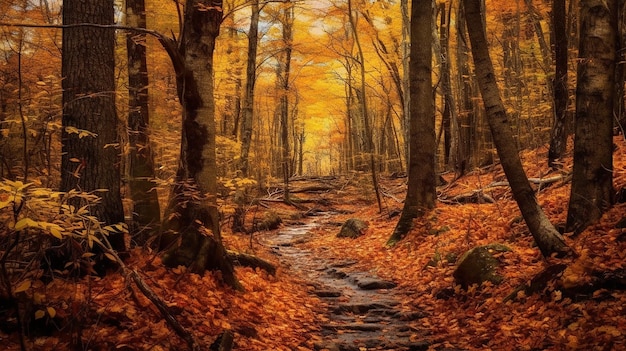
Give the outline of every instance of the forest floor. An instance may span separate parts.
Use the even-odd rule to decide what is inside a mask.
[[[226,248],[255,255],[279,267],[273,276],[260,268],[236,267],[236,273],[246,291],[239,293],[221,285],[218,272],[200,276],[186,272],[184,268],[165,269],[155,253],[135,248],[128,263],[166,303],[175,317],[206,349],[224,329],[233,330],[236,350],[258,351],[279,350],[626,350],[626,283],[622,274],[626,269],[626,231],[619,222],[626,216],[626,204],[618,203],[597,223],[575,238],[566,237],[566,241],[580,256],[564,262],[568,267],[537,292],[528,295],[521,290],[508,299],[513,291],[556,263],[558,259],[544,259],[531,238],[512,196],[501,168],[497,165],[473,171],[454,182],[452,173],[444,176],[449,183],[438,187],[438,207],[415,223],[414,229],[393,248],[385,245],[396,224],[406,188],[406,178],[381,176],[383,210],[379,211],[368,175],[355,173],[350,176],[292,180],[292,196],[307,208],[300,209],[275,201],[279,194],[268,195],[248,209],[248,223],[270,211],[280,215],[284,222],[277,230],[245,234],[231,234],[228,222],[222,226]],[[119,273],[112,273],[103,278],[88,277],[78,281],[58,279],[31,288],[34,303],[49,314],[30,327],[33,337],[26,340],[31,350],[64,350],[79,334],[84,350],[186,350],[186,343],[171,330],[159,311]],[[537,185],[537,198],[553,224],[565,223],[570,187],[571,158],[566,160],[562,172],[549,172],[545,148],[521,154],[527,174]],[[500,284],[486,283],[463,290],[452,277],[458,258],[472,247],[496,243],[506,245],[511,251],[494,253],[499,263],[498,273],[505,277]],[[616,191],[626,187],[626,141],[615,138],[614,177]],[[369,226],[359,238],[336,238],[342,223],[351,218],[363,219]],[[0,349],[20,350],[16,329],[0,328]],[[394,282],[386,290],[359,289],[359,281]],[[371,310],[359,310],[365,301],[376,304],[385,316],[367,319]],[[613,283],[597,287],[597,271],[620,276]],[[484,199],[483,203],[464,203],[467,198]],[[0,304],[0,317],[10,308]],[[367,339],[354,336],[355,332],[368,334]],[[560,179],[543,185],[539,180]],[[351,299],[352,305],[339,305]],[[373,342],[387,338],[392,342]]]

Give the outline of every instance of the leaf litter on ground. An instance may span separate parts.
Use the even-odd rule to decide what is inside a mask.
[[[336,239],[337,225],[324,225],[312,230],[307,240],[295,244],[328,259],[354,260],[359,263],[345,269],[368,270],[382,278],[397,282],[404,311],[422,311],[424,318],[409,322],[414,330],[424,330],[432,351],[450,348],[469,350],[618,350],[626,348],[626,294],[623,289],[604,289],[592,291],[586,296],[569,297],[560,290],[562,284],[581,285],[590,282],[592,270],[612,272],[626,270],[626,243],[624,230],[615,226],[626,214],[626,204],[617,204],[597,223],[575,238],[567,238],[567,243],[580,254],[557,279],[540,292],[531,295],[521,291],[510,301],[503,301],[510,293],[553,263],[543,258],[534,244],[508,188],[501,167],[495,165],[475,170],[438,190],[440,196],[449,197],[477,190],[487,193],[496,203],[439,204],[429,214],[415,221],[413,230],[394,247],[384,246],[398,219],[388,215],[402,208],[397,190],[405,187],[406,178],[382,179],[382,186],[393,189],[393,195],[385,199],[386,211],[380,214],[372,194],[362,191],[363,184],[344,186],[330,195],[334,211],[332,222],[340,223],[350,218],[367,218],[369,227],[362,237],[346,240]],[[323,303],[309,291],[313,288],[286,267],[280,267],[274,277],[259,269],[237,267],[236,272],[246,292],[237,292],[221,285],[218,273],[210,272],[201,276],[185,272],[185,268],[165,269],[154,255],[138,249],[133,251],[128,266],[137,270],[169,307],[183,326],[192,332],[202,345],[209,345],[226,328],[235,332],[235,349],[250,351],[281,350],[312,350],[321,325],[327,321]],[[41,304],[54,309],[57,318],[78,318],[85,348],[95,350],[164,350],[185,349],[186,345],[165,323],[156,308],[119,274],[114,273],[102,278],[88,277],[76,282],[58,279],[31,288]],[[452,275],[457,258],[472,247],[494,243],[505,244],[512,251],[496,253],[504,280],[499,286],[488,283],[463,290],[455,283]],[[537,198],[553,224],[565,223],[570,183],[563,181],[544,185],[537,193]],[[278,259],[254,237],[232,233],[224,226],[224,238],[227,248],[256,255],[277,265]],[[559,172],[549,171],[545,165],[547,147],[521,154],[528,177],[545,178],[571,172],[571,156],[564,160],[564,168]],[[626,146],[624,140],[615,137],[614,179],[616,191],[626,187]],[[29,341],[35,350],[63,349],[69,346],[68,331],[62,330]],[[0,333],[5,350],[19,350],[17,335]],[[279,212],[296,217],[292,208],[272,202]],[[561,285],[554,284],[560,278]]]

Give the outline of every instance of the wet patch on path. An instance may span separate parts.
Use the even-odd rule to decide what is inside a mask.
[[[312,292],[322,299],[328,306],[326,321],[322,326],[321,335],[315,345],[315,350],[342,351],[383,350],[407,350],[412,351],[427,350],[430,345],[426,338],[417,336],[423,334],[411,326],[411,322],[424,317],[419,311],[410,311],[402,308],[395,283],[378,278],[374,273],[353,271],[352,267],[358,262],[341,259],[325,258],[305,249],[299,248],[297,244],[308,240],[312,230],[327,223],[331,218],[331,214],[321,214],[305,223],[290,224],[263,240],[279,258],[282,264],[313,287]]]

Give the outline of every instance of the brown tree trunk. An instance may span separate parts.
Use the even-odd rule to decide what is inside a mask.
[[[283,69],[279,77],[280,81],[279,85],[280,91],[279,105],[280,123],[281,157],[281,167],[284,186],[283,193],[284,202],[291,203],[289,191],[289,179],[291,175],[290,162],[289,131],[289,100],[288,96],[290,89],[290,74],[293,33],[293,7],[288,0],[289,5],[284,10],[284,17],[282,25],[284,48],[281,65]]]
[[[512,132],[496,81],[494,70],[489,54],[484,24],[481,11],[480,0],[463,0],[474,62],[476,74],[493,138],[499,157],[517,203],[528,227],[543,255],[548,258],[553,253],[564,255],[570,252],[559,233],[550,222],[538,203],[522,166],[514,141]]]
[[[613,143],[612,138],[615,68],[617,56],[617,0],[583,0],[581,4],[579,57],[577,79],[573,175],[566,230],[577,234],[599,218],[613,203],[614,193],[612,181],[612,153]]]
[[[346,139],[345,143],[346,147],[345,153],[346,161],[346,170],[351,171],[356,168],[356,164],[355,160],[357,151],[354,132],[355,128],[353,121],[352,104],[353,106],[352,73],[352,67],[349,59],[347,57],[345,60],[346,77],[345,82],[345,100],[346,104],[345,121]]]
[[[457,68],[456,80],[458,89],[458,99],[456,99],[460,110],[459,113],[459,157],[457,174],[464,174],[465,170],[469,168],[472,154],[475,149],[476,131],[477,124],[475,120],[474,109],[473,89],[473,85],[471,81],[473,76],[470,72],[468,60],[469,54],[469,49],[467,45],[467,38],[464,12],[462,2],[460,2],[456,11],[455,22],[457,33],[457,44],[456,48]]]
[[[239,168],[242,177],[249,177],[249,153],[252,139],[254,112],[254,92],[256,80],[256,62],[258,43],[258,28],[260,13],[259,4],[258,0],[253,0],[251,6],[251,16],[248,37],[248,46],[246,76],[246,82],[243,101],[240,136],[241,150]],[[246,194],[245,190],[238,190],[238,194],[235,198],[236,205],[235,212],[233,216],[232,228],[233,232],[245,232],[245,212],[244,207],[246,199]]]
[[[404,146],[403,148],[405,161],[407,169],[409,164],[410,124],[410,101],[409,74],[410,38],[410,22],[408,0],[400,0],[400,5],[402,21],[402,47],[401,51],[403,74],[402,82],[403,100],[403,118],[402,125]]]
[[[87,27],[63,28],[62,83],[63,95],[61,183],[60,187],[61,191],[69,191],[75,189],[88,192],[104,189],[95,193],[101,197],[101,202],[90,204],[90,212],[106,224],[116,224],[125,221],[120,193],[120,184],[119,151],[114,147],[118,142],[118,122],[115,106],[115,32],[111,29]],[[110,25],[114,23],[113,0],[63,0],[63,24],[92,23]],[[109,240],[115,250],[125,251],[124,235],[120,233],[110,235]],[[78,208],[87,204],[76,200],[73,204]],[[94,133],[87,136],[78,135],[82,132]]]
[[[527,8],[528,14],[532,23],[539,45],[542,56],[541,59],[542,69],[547,75],[549,71],[550,72],[552,64],[552,56],[550,48],[545,38],[543,30],[541,24],[542,16],[534,6],[532,0],[525,0]],[[563,21],[561,24],[562,25],[566,24]]]
[[[450,165],[455,172],[456,177],[462,176],[465,170],[462,161],[463,157],[460,148],[460,132],[457,105],[452,90],[450,59],[449,50],[450,18],[452,9],[451,4],[447,12],[445,4],[441,3],[440,6],[441,35],[440,39],[442,59],[441,67],[442,83],[442,88],[445,100],[445,105],[444,116],[447,112],[449,123],[449,135],[446,144],[447,148],[446,159],[446,163]]]
[[[436,196],[435,155],[436,146],[435,139],[435,112],[432,81],[432,54],[431,50],[433,42],[432,29],[433,20],[432,15],[432,0],[412,0],[411,9],[411,29],[410,38],[411,42],[409,78],[410,104],[410,131],[409,148],[408,187],[403,209],[401,216],[387,244],[392,245],[399,241],[412,229],[412,220],[423,215],[435,206]]]
[[[167,222],[164,229],[181,235],[181,245],[168,248],[163,257],[163,262],[169,266],[185,265],[190,267],[190,272],[201,273],[208,269],[220,268],[225,283],[235,288],[241,288],[234,274],[234,268],[221,241],[219,215],[216,202],[217,176],[215,146],[216,127],[213,94],[213,54],[223,14],[220,1],[188,0],[185,7],[182,41],[178,54],[168,50],[173,59],[177,73],[179,97],[183,107],[183,121],[180,157],[176,184],[166,213]],[[171,238],[168,234],[164,244],[171,244]]]
[[[136,234],[135,241],[140,245],[145,243],[152,231],[152,227],[160,222],[160,210],[154,177],[154,165],[149,136],[148,77],[146,57],[146,35],[142,33],[134,33],[128,32],[126,39],[128,58],[129,106],[128,124],[130,149],[129,161],[130,175],[129,184],[131,197],[133,201],[132,222],[131,231]],[[146,28],[145,0],[126,0],[126,15],[127,25],[140,28]]]
[[[569,97],[568,88],[568,41],[565,24],[566,20],[565,4],[565,0],[554,0],[552,4],[552,18],[553,38],[555,57],[555,74],[553,86],[554,98],[554,122],[552,127],[549,151],[548,154],[548,163],[551,168],[557,166],[557,162],[563,155],[566,149],[567,133],[566,129],[567,123],[567,109]]]
[[[626,0],[618,0],[618,22],[617,26],[618,44],[618,64],[616,65],[615,80],[614,113],[615,118],[614,125],[614,134],[622,133],[622,135],[626,135],[626,119],[625,92],[624,85],[626,82],[626,71],[625,67],[626,57],[626,14],[624,14]]]
[[[258,0],[253,0],[251,6],[251,16],[248,37],[248,46],[246,76],[246,83],[243,101],[241,128],[240,138],[241,142],[241,153],[240,168],[243,177],[249,176],[249,152],[251,143],[253,126],[254,104],[254,92],[256,80],[256,62],[258,43],[258,28],[260,13],[259,4]]]

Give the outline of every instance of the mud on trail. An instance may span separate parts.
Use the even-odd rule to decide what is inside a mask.
[[[315,350],[342,351],[381,350],[426,350],[430,346],[424,332],[418,329],[413,322],[423,317],[423,313],[402,305],[400,297],[401,292],[397,291],[395,282],[380,279],[374,272],[359,270],[357,261],[326,255],[322,252],[315,252],[302,246],[315,234],[315,230],[325,227],[340,229],[333,220],[333,212],[319,212],[303,221],[287,223],[278,231],[266,233],[259,238],[260,242],[269,247],[289,273],[303,280],[310,288],[310,293],[319,297],[324,304],[325,315],[320,316],[322,330],[314,344]],[[340,241],[338,245],[346,245]]]

